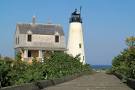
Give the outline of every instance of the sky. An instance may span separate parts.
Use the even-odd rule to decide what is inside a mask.
[[[67,40],[69,28],[69,19],[71,14],[75,9],[76,7],[78,10],[81,5],[82,7],[82,12],[84,39],[86,58],[86,62],[93,65],[109,65],[112,63],[112,59],[120,53],[123,49],[128,47],[125,44],[125,39],[130,36],[135,36],[135,0],[0,0],[0,54],[4,56],[7,56],[14,57],[14,36],[16,27],[16,23],[31,23],[32,19],[32,16],[36,16],[37,18],[36,22],[41,23],[45,23],[49,22],[58,24],[62,24],[64,32]]]

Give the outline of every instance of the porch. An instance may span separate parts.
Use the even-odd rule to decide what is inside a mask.
[[[25,49],[22,54],[22,60],[25,61],[32,62],[32,61],[35,57],[38,61],[42,62],[44,58],[44,57],[48,57],[53,51],[39,50],[37,50]]]

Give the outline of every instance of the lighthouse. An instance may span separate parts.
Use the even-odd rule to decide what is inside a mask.
[[[79,12],[76,8],[75,10],[71,15],[69,22],[69,33],[68,37],[67,52],[68,54],[73,56],[74,57],[78,55],[80,55],[80,63],[81,61],[84,65],[85,63],[85,55],[84,48],[83,33],[82,23],[81,12],[81,8]]]

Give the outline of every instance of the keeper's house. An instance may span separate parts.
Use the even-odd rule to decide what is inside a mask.
[[[36,60],[42,60],[44,56],[46,56],[48,53],[56,51],[65,51],[66,49],[65,40],[63,29],[61,25],[57,24],[47,23],[49,24],[40,24],[35,22],[35,17],[33,17],[32,22],[33,23],[24,23],[18,24],[16,25],[15,40],[15,51],[16,53],[19,52],[21,53],[22,60],[25,61],[31,62],[34,56],[35,57],[38,59]]]

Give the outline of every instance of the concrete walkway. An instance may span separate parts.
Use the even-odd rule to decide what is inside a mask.
[[[44,90],[133,90],[131,89],[120,81],[120,80],[113,75],[108,75],[102,72],[98,73],[96,73],[92,75],[86,75],[78,78],[71,81],[67,82],[54,86],[43,89]]]

